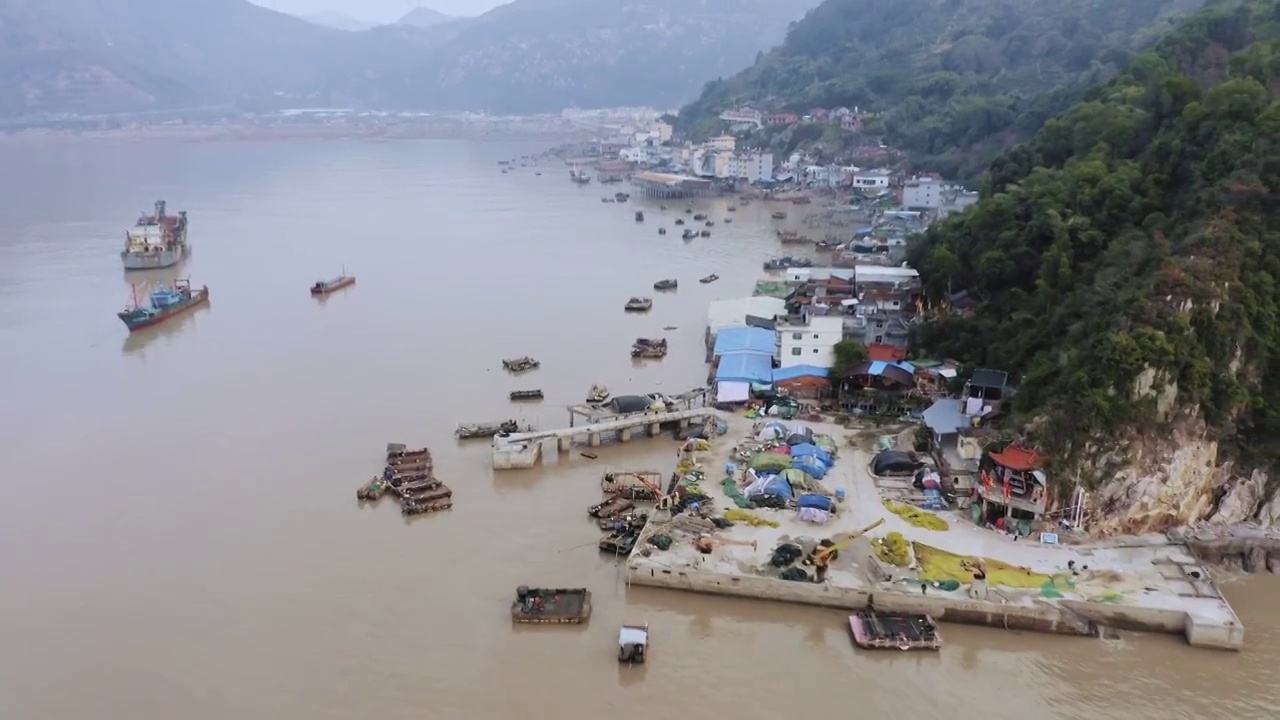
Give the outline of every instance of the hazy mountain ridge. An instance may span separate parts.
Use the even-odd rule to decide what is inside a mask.
[[[334,12],[322,12],[302,15],[298,17],[320,26],[354,32],[368,30],[376,27],[378,23],[359,20],[343,14]]]
[[[235,0],[0,0],[0,116],[137,111],[198,105],[235,104],[246,107],[312,103],[412,109],[473,109],[515,113],[557,110],[568,105],[672,104],[694,97],[704,80],[748,66],[758,52],[781,40],[789,22],[800,17],[816,0],[633,0],[618,4],[588,0],[519,0],[479,16],[423,27],[400,23],[359,32],[339,30]]]
[[[419,6],[410,11],[393,24],[397,25],[428,28],[459,19],[427,7]]]

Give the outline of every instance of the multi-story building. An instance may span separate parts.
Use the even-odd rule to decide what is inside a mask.
[[[859,170],[852,175],[852,186],[857,189],[873,192],[888,189],[892,172],[884,168]]]
[[[922,176],[907,182],[903,188],[903,206],[909,209],[920,209],[936,211],[939,217],[961,210],[978,201],[978,193],[965,190],[963,186],[931,177]]]
[[[839,315],[815,315],[807,312],[798,317],[787,317],[778,320],[777,328],[780,357],[779,364],[783,367],[806,365],[829,368],[835,364],[834,348],[844,337],[844,318]]]
[[[773,172],[773,158],[771,153],[763,152],[746,152],[735,154],[730,162],[729,175],[735,178],[743,179],[751,183],[766,181],[772,178]]]
[[[736,147],[736,138],[732,135],[725,134],[710,139],[706,144],[708,149],[723,152],[727,152],[731,153],[735,151]]]

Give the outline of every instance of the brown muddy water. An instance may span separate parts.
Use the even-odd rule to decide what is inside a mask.
[[[509,416],[508,390],[540,387],[548,398],[519,412],[546,428],[565,423],[564,407],[601,381],[616,392],[685,389],[704,380],[701,338],[708,301],[747,293],[763,259],[778,251],[765,204],[741,208],[725,226],[725,201],[710,202],[714,236],[685,244],[656,204],[602,204],[618,187],[574,187],[558,163],[500,174],[496,161],[541,149],[534,144],[308,141],[270,143],[48,140],[0,143],[0,351],[5,502],[0,507],[0,717],[18,719],[445,718],[685,716],[771,718],[801,710],[818,716],[1040,718],[1266,718],[1279,716],[1280,582],[1270,577],[1227,583],[1226,590],[1249,631],[1241,654],[1191,650],[1178,638],[1129,635],[1107,642],[946,625],[947,647],[938,655],[856,652],[840,612],[625,588],[618,567],[588,544],[597,536],[584,515],[604,468],[671,468],[672,444],[658,439],[603,449],[597,461],[551,452],[539,471],[492,474],[486,442],[460,445],[451,436],[455,423]],[[180,273],[211,287],[212,307],[128,340],[115,315],[130,295],[118,257],[124,227],[159,197],[190,213],[194,254]],[[405,522],[390,501],[372,510],[356,507],[354,488],[374,472],[388,440],[432,446],[440,475],[455,491],[453,511]],[[585,628],[513,628],[507,613],[513,590],[521,584],[587,585],[595,592],[595,615]],[[622,622],[650,622],[654,642],[647,669],[621,669],[614,660],[617,629]],[[659,335],[667,324],[673,352],[663,361],[633,364],[627,350],[635,336]],[[359,284],[320,303],[307,294],[308,285],[345,267]],[[500,357],[524,354],[541,358],[544,369],[515,380],[499,371]],[[651,314],[624,315],[621,305],[633,293],[656,296]],[[653,280],[679,277],[678,293],[653,293]],[[724,279],[706,287],[695,279],[713,271]]]

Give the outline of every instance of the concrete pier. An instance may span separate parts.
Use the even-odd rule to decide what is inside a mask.
[[[684,428],[694,421],[716,420],[718,416],[714,410],[700,407],[665,412],[648,412],[617,416],[601,422],[560,429],[495,436],[493,443],[493,469],[513,469],[533,467],[541,458],[541,446],[543,441],[555,439],[560,452],[569,452],[576,437],[585,437],[589,447],[598,447],[603,444],[605,435],[615,434],[622,443],[631,440],[634,428],[645,428],[650,436],[658,436],[664,424],[675,423]]]

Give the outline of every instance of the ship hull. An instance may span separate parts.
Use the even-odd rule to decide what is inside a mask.
[[[344,276],[314,285],[310,289],[310,293],[317,296],[330,294],[354,284],[355,280],[355,276]]]
[[[122,264],[126,270],[145,270],[169,268],[180,262],[187,252],[178,250],[165,250],[158,253],[131,253],[127,251],[121,251]]]
[[[182,305],[167,309],[152,316],[138,319],[127,318],[125,312],[118,315],[130,332],[132,332],[154,326],[184,314],[209,302],[209,296],[207,288],[192,292],[192,300]]]

